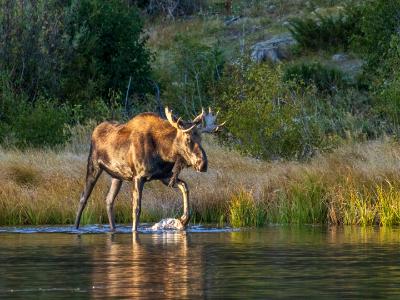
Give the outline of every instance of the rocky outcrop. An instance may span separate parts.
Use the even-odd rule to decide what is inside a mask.
[[[266,61],[270,61],[273,63],[281,62],[280,61],[289,57],[289,48],[297,43],[292,36],[288,33],[274,36],[266,41],[259,42],[252,46],[251,59],[256,62]]]

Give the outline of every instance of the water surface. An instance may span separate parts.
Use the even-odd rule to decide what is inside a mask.
[[[314,227],[310,226],[298,227],[273,226],[257,230],[232,231],[228,228],[217,229],[194,226],[186,232],[152,232],[144,227],[138,235],[131,235],[129,226],[119,228],[116,234],[107,233],[108,227],[88,226],[79,231],[69,227],[0,227],[0,299],[78,299],[101,298],[160,299],[250,299],[289,299],[294,297],[322,299],[355,298],[382,299],[400,299],[400,260],[399,251],[400,229],[346,227],[342,228]]]

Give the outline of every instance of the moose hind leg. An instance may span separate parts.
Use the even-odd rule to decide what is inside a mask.
[[[122,183],[122,181],[116,178],[112,178],[111,181],[111,185],[108,193],[106,198],[107,208],[107,213],[109,221],[111,231],[115,231],[115,223],[114,206],[114,202],[116,197],[120,190]]]
[[[89,197],[102,171],[99,167],[98,165],[94,165],[92,161],[89,159],[87,170],[86,182],[85,187],[80,199],[79,206],[75,222],[75,228],[78,229],[80,224],[80,220],[82,215],[82,213],[87,203]]]
[[[132,228],[132,232],[137,232],[141,211],[141,206],[142,192],[144,184],[144,180],[140,178],[136,178],[133,180],[132,195],[132,224],[133,222]]]

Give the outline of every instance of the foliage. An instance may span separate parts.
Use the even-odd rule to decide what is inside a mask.
[[[241,190],[233,195],[230,201],[229,206],[229,218],[230,224],[234,227],[249,227],[253,226],[258,227],[264,225],[266,220],[265,208],[261,204],[256,202],[251,194],[245,190]]]
[[[65,125],[70,119],[70,111],[66,106],[57,104],[57,102],[43,99],[39,99],[34,103],[28,102],[26,96],[13,93],[10,84],[3,75],[0,93],[0,105],[1,109],[0,118],[0,141],[5,142],[11,146],[25,147],[30,146],[34,147],[53,146],[64,143],[68,138],[68,134],[64,130]]]
[[[0,41],[2,45],[0,52],[0,70],[7,72],[16,88],[15,92],[26,94],[28,101],[34,102],[41,97],[57,99],[61,102],[79,104],[86,108],[89,102],[99,98],[106,99],[110,91],[125,90],[131,75],[136,94],[148,91],[146,83],[150,74],[150,53],[145,47],[145,40],[142,36],[143,25],[135,8],[119,0],[104,1],[100,0],[66,1],[56,0],[2,1],[0,5]]]
[[[34,103],[36,104],[27,104],[21,107],[13,125],[14,136],[18,141],[16,145],[22,147],[30,146],[34,147],[53,146],[64,143],[68,138],[67,134],[64,130],[65,123],[68,121],[69,117],[68,109],[64,106],[59,106],[56,102],[40,99]]]
[[[305,84],[306,86],[315,85],[317,89],[321,92],[328,93],[334,93],[346,87],[348,83],[344,75],[340,70],[323,65],[317,62],[311,63],[301,62],[303,63],[292,64],[286,67],[283,76],[283,80],[288,81],[294,81],[301,84]]]
[[[142,37],[143,24],[135,8],[126,6],[122,1],[116,0],[106,1],[90,0],[74,1],[70,8],[72,12],[68,25],[67,33],[69,38],[68,43],[73,49],[70,59],[66,62],[65,77],[61,82],[67,98],[80,102],[83,98],[89,100],[96,96],[107,97],[110,91],[125,91],[130,77],[132,78],[132,85],[136,93],[145,93],[149,88],[150,64],[149,66],[150,54],[145,47],[145,41]]]
[[[330,15],[324,16],[316,13],[316,18],[295,18],[291,20],[289,29],[295,39],[301,48],[313,50],[325,49],[336,49],[347,50],[350,46],[352,36],[358,32],[358,23],[361,16],[357,11],[348,9],[345,13],[341,12],[337,15]]]
[[[277,201],[270,209],[270,216],[269,214],[270,221],[277,223],[312,224],[318,224],[325,223],[327,219],[326,190],[320,181],[316,178],[310,178],[306,176],[300,183],[292,183],[289,187],[285,189],[285,193],[280,194]]]
[[[203,44],[187,36],[179,35],[175,39],[175,44],[172,51],[173,57],[173,64],[168,74],[160,74],[160,79],[164,84],[165,90],[164,94],[166,99],[165,103],[177,108],[179,113],[188,117],[196,114],[201,111],[201,107],[214,106],[214,96],[217,92],[217,84],[222,75],[222,70],[224,63],[224,58],[221,50],[217,45],[209,46]]]
[[[360,20],[360,31],[355,38],[355,45],[354,49],[360,53],[368,61],[368,72],[374,73],[383,66],[387,66],[386,62],[388,58],[389,53],[393,36],[398,34],[399,26],[399,21],[400,1],[396,0],[392,1],[380,0],[369,0],[364,2],[358,7],[363,16]]]
[[[178,16],[185,16],[194,14],[198,12],[206,6],[206,0],[139,0],[138,5],[146,10],[147,13],[151,15],[164,15],[171,18],[174,18]]]
[[[21,148],[33,147],[37,148],[44,147],[50,147],[63,144],[71,137],[71,131],[65,129],[75,126],[84,120],[84,111],[80,105],[73,106],[60,103],[54,99],[40,97],[33,103],[28,100],[28,96],[23,93],[15,91],[16,87],[11,82],[9,75],[5,73],[0,73],[0,141],[3,145],[20,147]],[[89,108],[96,114],[94,120],[103,120],[110,117],[114,111],[106,106],[103,101],[91,101]]]
[[[375,98],[375,105],[376,111],[380,114],[382,118],[388,122],[388,131],[392,133],[399,134],[400,132],[400,69],[400,38],[397,36],[393,36],[390,45],[390,47],[387,52],[387,59],[376,74],[375,80],[373,83]]]
[[[321,136],[313,115],[305,110],[306,98],[313,93],[308,90],[304,91],[295,86],[291,88],[282,81],[282,73],[279,67],[272,67],[267,64],[248,64],[239,62],[225,71],[226,75],[222,83],[225,89],[219,100],[219,105],[224,112],[229,132],[237,139],[236,144],[241,150],[256,156],[265,158],[292,157],[304,157],[310,155],[315,147],[321,143]]]

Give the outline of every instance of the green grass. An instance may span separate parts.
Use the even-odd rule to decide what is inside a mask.
[[[190,191],[190,207],[192,214],[191,224],[201,223],[228,224],[234,227],[258,227],[269,223],[292,224],[327,224],[372,226],[371,225],[391,226],[400,225],[400,173],[397,166],[400,155],[400,148],[398,143],[388,140],[345,145],[331,153],[319,155],[305,162],[285,161],[272,163],[245,157],[214,144],[206,139],[204,143],[210,163],[210,167],[207,173],[201,174],[185,169],[181,176],[188,183]],[[17,225],[73,224],[84,182],[86,159],[86,154],[71,153],[80,147],[67,146],[65,150],[0,150],[0,226]],[[159,183],[153,182],[145,185],[142,206],[141,222],[156,222],[165,217],[179,218],[182,213],[182,201],[180,192],[166,187]],[[104,174],[99,180],[90,198],[82,217],[82,224],[108,223],[106,211],[105,197],[109,186],[109,178]],[[116,223],[130,224],[132,214],[130,188],[129,184],[124,184],[116,201]]]
[[[241,190],[234,194],[230,200],[229,205],[229,221],[232,227],[255,227],[264,225],[266,221],[266,211],[265,206],[255,200],[253,196],[249,191]]]

